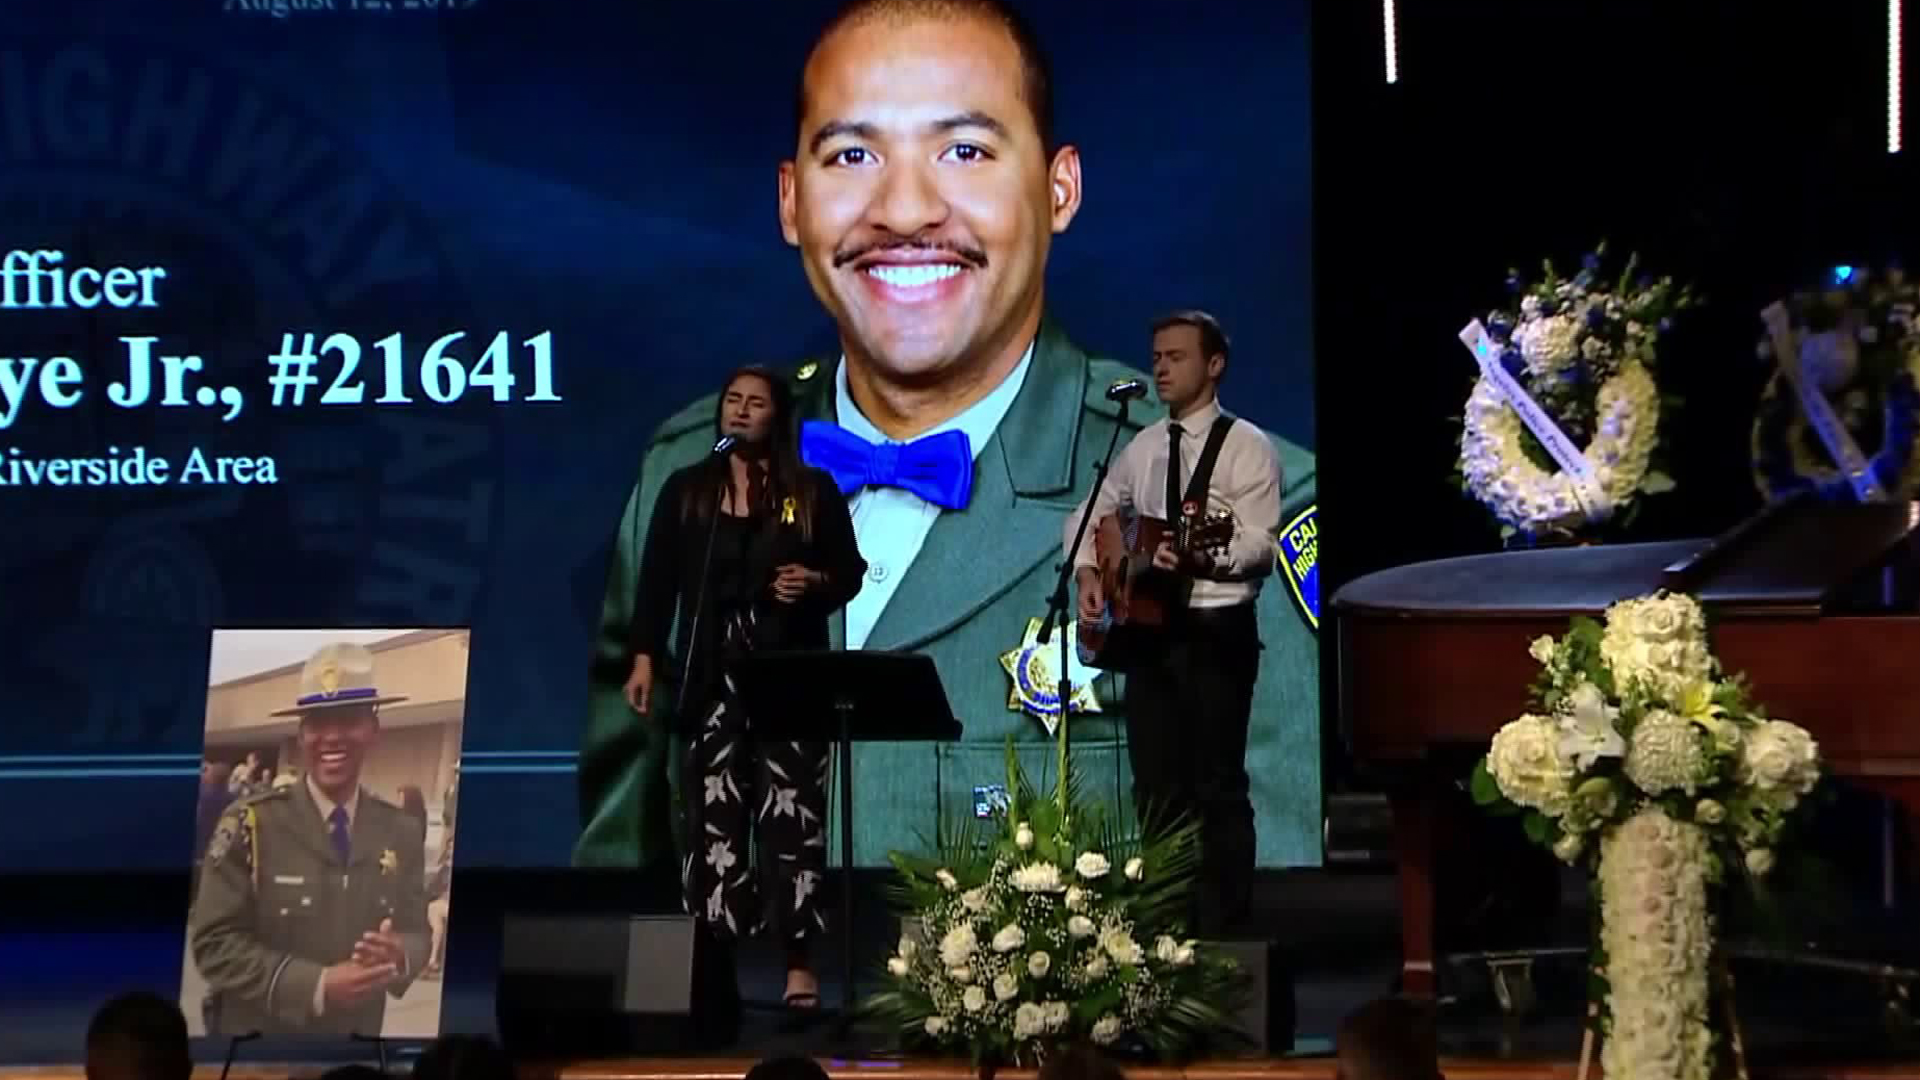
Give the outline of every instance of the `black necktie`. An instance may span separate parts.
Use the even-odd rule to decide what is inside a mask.
[[[1166,500],[1165,507],[1166,519],[1170,525],[1178,525],[1182,499],[1180,489],[1181,456],[1180,452],[1183,429],[1178,423],[1169,423],[1169,450],[1166,477]]]

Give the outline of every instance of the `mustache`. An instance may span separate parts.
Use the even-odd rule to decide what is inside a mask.
[[[897,251],[926,252],[940,252],[950,254],[976,268],[984,268],[988,262],[987,255],[983,250],[954,242],[933,242],[909,240],[889,240],[856,245],[838,250],[833,257],[832,264],[835,269],[877,253]]]

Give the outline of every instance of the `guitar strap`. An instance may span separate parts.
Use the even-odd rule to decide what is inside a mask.
[[[1235,419],[1222,413],[1211,426],[1208,437],[1188,483],[1184,503],[1196,507],[1193,517],[1203,516],[1207,507],[1207,495],[1213,470],[1225,439]],[[1170,522],[1176,520],[1176,512],[1183,508],[1168,507],[1168,518]]]

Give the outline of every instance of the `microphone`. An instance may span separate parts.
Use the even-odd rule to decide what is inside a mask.
[[[722,436],[714,445],[711,452],[714,456],[724,454],[731,450],[738,442],[737,438],[732,436]]]
[[[1105,399],[1111,402],[1117,402],[1134,400],[1144,397],[1147,391],[1145,383],[1138,379],[1128,379],[1113,382],[1105,392]]]

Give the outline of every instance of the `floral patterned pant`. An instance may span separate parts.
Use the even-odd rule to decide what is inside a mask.
[[[690,739],[684,763],[683,792],[688,830],[697,841],[688,845],[682,876],[685,908],[722,939],[756,936],[771,922],[781,941],[799,942],[826,928],[818,893],[826,862],[826,801],[829,744],[754,740],[747,732],[744,711],[730,693],[715,703]]]

